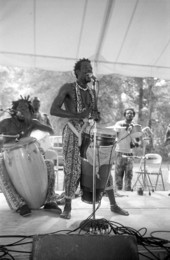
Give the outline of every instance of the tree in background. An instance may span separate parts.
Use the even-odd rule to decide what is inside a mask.
[[[111,75],[99,75],[99,85],[97,86],[98,98],[98,106],[101,113],[101,123],[105,126],[114,125],[116,121],[122,119],[124,109],[128,107],[133,107],[137,113],[136,114],[136,121],[144,127],[146,126],[150,126],[153,132],[153,142],[150,148],[151,151],[159,152],[166,160],[167,154],[167,148],[163,146],[166,129],[170,121],[170,83],[162,80],[150,78],[132,78],[113,74]],[[29,69],[6,67],[0,67],[0,108],[4,109],[10,107],[13,100],[19,99],[20,95],[25,96],[30,95],[31,97],[38,96],[42,102],[41,103],[41,110],[48,114],[52,103],[59,89],[64,83],[76,81],[72,72],[58,72],[35,69]],[[61,135],[65,119],[49,116],[55,130],[55,135]]]

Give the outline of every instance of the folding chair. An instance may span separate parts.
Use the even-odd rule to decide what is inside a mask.
[[[145,190],[147,187],[150,193],[150,187],[152,191],[153,191],[157,189],[159,178],[161,179],[163,190],[165,190],[165,187],[162,172],[161,165],[162,167],[162,159],[161,155],[152,153],[147,153],[149,154],[144,154],[146,155],[142,157],[140,162],[139,171],[135,172],[138,174],[136,181],[133,186],[132,189],[139,183],[144,190]],[[156,176],[156,180],[154,180],[154,175]]]

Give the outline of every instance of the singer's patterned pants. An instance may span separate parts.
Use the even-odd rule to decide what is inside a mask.
[[[80,149],[78,145],[78,139],[77,137],[67,125],[66,125],[63,131],[63,150],[64,164],[65,184],[65,196],[68,200],[73,198],[76,191],[80,182],[81,168],[81,164]],[[111,174],[110,173],[109,178],[106,186],[106,190],[112,190],[113,188],[113,179]]]
[[[22,206],[26,204],[26,203],[24,200],[16,190],[10,179],[10,178],[6,169],[3,157],[1,157],[0,160],[0,186],[5,197],[10,208],[14,210],[16,210],[18,209]],[[55,193],[55,178],[53,162],[50,160],[45,160],[46,166],[47,166],[48,180],[48,188],[45,202],[44,203],[44,204],[52,202],[57,202],[57,196]]]

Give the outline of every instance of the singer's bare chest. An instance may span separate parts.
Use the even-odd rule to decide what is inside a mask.
[[[85,91],[84,90],[80,90],[80,94],[82,103],[82,106],[85,108],[90,106],[88,105],[90,105],[92,101],[91,96],[89,90]]]

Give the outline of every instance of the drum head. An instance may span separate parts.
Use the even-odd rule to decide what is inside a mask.
[[[36,141],[36,139],[32,137],[27,137],[23,138],[19,139],[20,140],[14,143],[8,143],[3,145],[3,149],[13,149],[19,147],[21,147],[27,145]]]
[[[135,132],[137,133],[132,133],[131,136],[133,138],[138,138],[142,136],[142,132]]]
[[[116,131],[115,133],[114,129],[110,129],[105,127],[102,125],[97,125],[96,128],[96,135],[99,136],[111,138],[112,137],[116,137]],[[88,126],[85,130],[84,132],[90,135],[94,135],[94,134],[95,129],[94,126]]]

